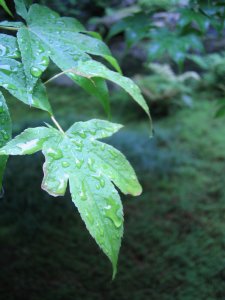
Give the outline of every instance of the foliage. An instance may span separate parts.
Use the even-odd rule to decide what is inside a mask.
[[[0,135],[0,147],[3,147],[11,137],[12,128],[11,127],[11,121],[7,105],[6,104],[3,94],[0,92]],[[2,183],[3,175],[5,167],[7,160],[7,156],[0,156],[0,192],[2,189]]]
[[[136,75],[135,80],[140,87],[142,91],[146,98],[151,104],[153,110],[155,106],[162,107],[163,106],[169,110],[175,105],[179,106],[183,103],[179,100],[182,100],[185,105],[191,106],[192,102],[192,96],[197,85],[200,80],[200,76],[195,72],[185,72],[181,74],[177,75],[168,64],[163,65],[155,63],[149,63],[148,68],[152,74],[150,75]]]
[[[50,194],[54,196],[64,195],[69,180],[71,195],[87,228],[100,247],[111,260],[113,267],[113,277],[115,276],[119,249],[123,232],[123,219],[122,206],[118,192],[114,188],[113,183],[119,187],[123,193],[140,194],[141,188],[133,169],[120,152],[113,148],[94,140],[98,138],[104,138],[116,132],[122,126],[105,121],[94,120],[84,123],[76,123],[65,133],[54,116],[47,94],[47,90],[41,79],[42,74],[47,69],[50,59],[63,71],[51,78],[48,82],[63,74],[67,75],[77,84],[89,93],[99,99],[108,115],[110,115],[108,91],[105,79],[114,82],[123,88],[142,107],[150,118],[149,109],[139,89],[131,79],[122,76],[120,67],[108,48],[96,33],[89,32],[75,19],[60,16],[55,12],[44,6],[36,4],[30,5],[29,1],[15,0],[16,11],[26,22],[0,22],[1,29],[8,29],[17,31],[17,37],[1,34],[1,46],[0,85],[16,98],[31,107],[39,108],[49,114],[56,128],[49,126],[28,129],[1,148],[0,153],[4,157],[8,155],[27,155],[42,150],[45,156],[43,188]],[[117,72],[111,70],[96,60],[91,55],[101,57],[111,65]],[[8,123],[3,123],[1,129],[2,136]]]
[[[201,13],[201,16],[204,16],[209,19],[210,22],[212,26],[213,26],[220,32],[224,29],[225,23],[225,10],[224,1],[222,0],[211,0],[207,1],[201,0],[190,0],[190,3],[193,9],[199,13]]]
[[[215,114],[215,117],[224,117],[225,115],[225,99],[221,99],[217,101],[218,103],[218,108]]]
[[[11,16],[12,16],[12,14],[7,5],[5,1],[6,0],[0,0],[0,6],[2,6],[5,11]]]
[[[190,55],[189,58],[191,60],[200,68],[203,73],[202,80],[200,83],[201,87],[203,87],[206,89],[217,89],[221,94],[225,92],[225,87],[223,83],[223,79],[225,74],[225,53],[221,52],[222,53],[216,53],[208,54],[204,56]]]
[[[187,34],[183,35],[179,29],[172,32],[168,29],[164,28],[162,29],[153,29],[150,34],[152,40],[148,46],[148,53],[150,61],[158,60],[163,57],[167,55],[176,63],[180,66],[182,66],[185,59],[189,51],[194,49],[202,53],[203,48],[201,39],[197,36],[193,34]]]
[[[69,197],[52,199],[38,188],[42,179],[39,171],[42,158],[39,154],[24,157],[23,161],[17,156],[11,158],[6,176],[6,199],[0,203],[0,236],[1,250],[0,263],[1,267],[0,280],[1,300],[24,299],[38,300],[69,299],[98,300],[105,298],[110,300],[119,299],[157,300],[190,299],[223,299],[225,287],[224,248],[225,235],[224,214],[225,209],[224,172],[224,137],[225,133],[224,120],[212,118],[215,111],[215,103],[210,100],[205,102],[205,94],[197,94],[194,109],[185,108],[162,120],[155,120],[155,139],[148,140],[146,125],[138,120],[124,130],[112,136],[111,144],[125,153],[135,167],[145,191],[135,202],[128,196],[123,202],[126,213],[126,231],[120,256],[120,266],[116,281],[111,284],[107,260],[100,259],[102,255],[88,235],[72,204]],[[63,103],[69,113],[69,104],[73,98],[73,87],[62,92],[59,100],[56,96],[61,93],[59,87],[49,91],[51,98],[56,98],[55,109],[58,114]],[[87,95],[79,98],[76,114],[88,117],[94,103],[86,109]],[[30,116],[26,114],[17,119],[17,126],[25,128],[30,121]],[[31,126],[35,126],[42,120],[36,120]],[[212,99],[214,94],[207,94],[208,99]],[[32,117],[41,116],[34,111]],[[16,114],[16,106],[11,114]]]
[[[124,33],[126,48],[126,52],[139,41],[143,40],[148,54],[149,61],[162,60],[169,58],[181,68],[184,62],[187,58],[190,51],[198,54],[204,52],[204,40],[209,29],[214,28],[219,32],[223,31],[225,18],[224,5],[219,1],[190,1],[189,3],[180,1],[150,1],[140,0],[138,3],[140,7],[132,14],[123,18],[115,23],[109,30],[108,39],[116,35]],[[143,28],[141,31],[141,23]]]
[[[175,6],[179,4],[180,0],[144,0],[138,0],[138,3],[143,10],[143,11],[154,12],[158,10],[164,10],[162,11],[168,10],[175,7]]]
[[[122,32],[126,33],[125,34],[125,41],[127,49],[128,49],[133,46],[141,40],[146,37],[148,37],[148,35],[150,27],[149,17],[140,13],[141,14],[136,14],[133,16],[122,19],[121,21],[113,25],[110,30],[107,37],[107,40],[111,39],[114,36]]]

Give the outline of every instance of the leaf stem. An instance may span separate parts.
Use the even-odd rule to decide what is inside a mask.
[[[53,122],[59,130],[61,133],[65,134],[64,130],[62,128],[58,122],[52,114],[51,118]]]
[[[68,69],[67,71],[62,71],[64,72],[59,73],[56,75],[52,77],[43,83],[45,84],[45,85],[57,78],[67,73],[68,71],[69,73]]]
[[[88,75],[84,73],[82,73],[74,68],[69,69],[65,70],[64,71],[57,74],[46,81],[44,83],[45,85],[57,78],[65,74],[70,73],[78,76],[85,77],[91,80],[94,85],[95,85],[95,84],[91,78],[93,76]]]
[[[2,29],[14,31],[18,31],[19,29],[20,28],[10,27],[0,26],[0,29]]]

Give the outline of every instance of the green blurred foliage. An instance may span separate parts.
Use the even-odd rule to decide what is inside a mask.
[[[113,299],[162,300],[223,299],[225,287],[224,249],[225,231],[224,219],[225,207],[224,177],[223,172],[225,164],[224,147],[225,128],[222,120],[213,118],[216,108],[215,103],[204,99],[211,99],[211,94],[197,94],[193,109],[185,108],[155,122],[155,138],[149,141],[146,124],[141,121],[135,123],[136,114],[122,95],[124,102],[114,92],[113,101],[113,110],[119,111],[116,117],[127,121],[134,112],[133,123],[109,142],[123,151],[138,171],[145,191],[143,195],[134,201],[128,197],[124,200],[126,227],[126,233],[120,258],[120,267],[117,279],[112,284],[109,265],[88,235],[68,196],[64,198],[53,199],[39,189],[42,175],[41,170],[42,157],[38,155],[36,157],[12,158],[8,170],[5,187],[6,197],[0,204],[0,236],[1,250],[0,263],[1,267],[0,280],[1,300],[18,300],[22,299],[37,300],[69,299],[99,300],[103,298]],[[68,127],[75,118],[84,119],[92,115],[102,117],[102,112],[96,108],[95,101],[77,92],[76,102],[73,98],[74,90],[70,88],[66,90],[52,86],[51,98],[55,99],[58,117],[64,121],[63,126]],[[42,123],[44,119],[34,112],[29,115],[26,107],[20,106],[20,116],[12,98],[10,104],[13,111],[13,117],[17,122],[16,130],[20,131],[29,124],[35,126]]]
[[[193,55],[189,55],[189,59],[191,60],[200,68],[202,73],[203,73],[202,77],[203,79],[201,83],[202,88],[206,89],[217,90],[224,94],[225,89],[225,86],[223,81],[225,74],[225,52],[220,52],[222,53],[216,53],[208,54],[204,56]]]
[[[168,10],[172,8],[180,3],[180,0],[138,0],[137,2],[139,6],[140,6],[143,11],[148,12],[154,12],[158,10]]]
[[[1,267],[0,282],[1,300],[73,299],[92,300],[108,299],[133,300],[206,300],[225,299],[225,270],[224,266],[225,228],[224,215],[225,211],[224,170],[225,164],[224,139],[225,133],[224,120],[213,116],[225,116],[224,83],[224,53],[202,54],[202,43],[210,30],[216,36],[215,28],[221,34],[224,23],[224,1],[191,1],[191,6],[179,11],[182,17],[176,24],[166,30],[152,24],[153,15],[159,12],[166,13],[168,1],[164,1],[164,8],[157,0],[154,7],[147,8],[150,1],[140,1],[138,5],[139,11],[116,22],[114,31],[117,26],[116,38],[125,43],[130,51],[133,46],[140,46],[142,41],[153,52],[150,63],[143,62],[147,67],[144,73],[140,72],[140,65],[133,73],[142,90],[150,92],[146,98],[150,103],[154,118],[155,136],[153,140],[148,140],[147,125],[142,121],[143,115],[140,109],[128,101],[128,96],[115,88],[111,88],[113,121],[126,123],[127,129],[108,141],[123,151],[136,169],[144,187],[144,195],[133,201],[128,197],[124,200],[126,228],[126,232],[119,263],[120,267],[118,276],[115,282],[110,281],[110,266],[89,238],[78,216],[74,216],[74,209],[68,196],[64,199],[53,199],[40,191],[42,158],[37,155],[35,160],[30,157],[11,159],[5,184],[6,196],[0,203],[0,238],[1,250],[0,263]],[[57,108],[57,117],[65,129],[75,120],[85,120],[89,118],[105,118],[104,113],[93,98],[86,96],[80,89],[50,85],[52,98]],[[123,6],[120,1],[63,1],[56,0],[46,3],[63,14],[70,15],[87,20],[91,17],[116,15]],[[10,97],[10,106],[13,112],[14,132],[19,132],[29,125],[36,126],[48,120],[45,114],[20,106]],[[199,74],[200,79],[185,78],[190,67]],[[174,62],[184,66],[184,70],[179,73]],[[104,25],[103,33],[107,33],[109,28],[114,27]],[[152,62],[163,63],[152,69]],[[130,6],[137,5],[137,1]]]
[[[189,51],[193,50],[197,51],[201,53],[204,49],[203,46],[202,41],[199,36],[192,33],[183,35],[179,29],[172,31],[166,28],[160,29],[155,29],[151,31],[150,36],[151,40],[147,46],[148,56],[149,60],[152,61],[159,60],[164,57],[165,58],[166,56],[173,60],[181,69]]]
[[[225,5],[219,2],[209,1],[195,1],[184,4],[180,1],[149,1],[141,0],[137,2],[139,9],[131,15],[126,16],[111,26],[109,30],[108,39],[124,32],[124,37],[126,45],[126,54],[131,47],[142,41],[145,46],[150,61],[170,59],[176,63],[181,69],[185,61],[189,52],[200,53],[204,52],[204,42],[210,29],[216,29],[220,34],[224,26],[224,18],[225,14],[224,9]],[[157,14],[159,12],[162,14]]]
[[[147,66],[151,74],[149,75],[136,75],[135,80],[141,89],[151,108],[153,114],[161,115],[167,113],[173,113],[176,108],[180,108],[184,106],[192,107],[193,103],[193,99],[192,98],[197,89],[200,80],[200,76],[195,72],[185,72],[179,75],[175,73],[172,69],[170,65],[164,64],[151,63]]]

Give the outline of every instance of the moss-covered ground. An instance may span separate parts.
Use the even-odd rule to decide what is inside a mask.
[[[119,260],[119,270],[116,278],[112,283],[110,264],[90,237],[68,195],[62,198],[52,198],[40,189],[43,159],[41,155],[10,158],[5,179],[5,195],[0,204],[0,300],[157,300],[204,300],[225,299],[225,132],[224,119],[214,119],[215,104],[201,96],[196,97],[193,108],[183,108],[159,120],[155,120],[155,137],[149,141],[147,121],[133,103],[127,106],[126,99],[120,101],[114,95],[113,121],[122,121],[128,126],[109,141],[123,151],[133,164],[144,187],[143,195],[136,198],[122,196],[125,214],[125,232]],[[100,107],[96,106],[94,100],[73,91],[54,87],[50,98],[57,109],[56,114],[65,128],[75,120],[99,116],[104,117]],[[47,116],[34,112],[30,115],[24,105],[17,107],[15,101],[9,101],[13,111],[12,115],[15,122],[14,131],[18,132],[27,126],[41,125],[42,120],[48,121]]]

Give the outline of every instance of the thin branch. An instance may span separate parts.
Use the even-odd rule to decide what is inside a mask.
[[[92,76],[85,74],[75,70],[76,69],[72,68],[67,70],[66,70],[57,74],[49,79],[45,82],[43,83],[46,85],[52,81],[56,79],[61,76],[66,74],[69,73],[79,76],[84,77],[90,79],[90,80],[95,86],[95,82],[92,80]]]
[[[0,26],[0,29],[6,30],[17,31],[19,30],[19,28],[11,27]]]
[[[51,118],[53,122],[59,130],[61,132],[64,134],[66,133],[64,131],[58,122],[52,114]]]
[[[64,71],[60,73],[59,73],[56,75],[52,77],[45,82],[44,83],[45,85],[49,83],[55,79],[69,72],[71,72],[71,70],[68,70]]]

